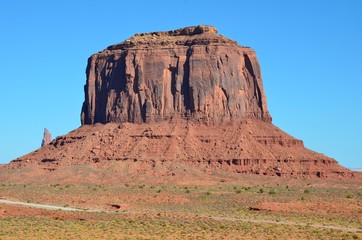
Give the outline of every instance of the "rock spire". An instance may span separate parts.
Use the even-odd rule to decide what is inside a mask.
[[[52,137],[51,134],[48,130],[47,128],[44,128],[43,138],[41,143],[41,147],[45,146],[43,145],[47,145],[52,141]]]

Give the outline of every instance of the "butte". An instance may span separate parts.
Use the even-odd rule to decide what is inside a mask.
[[[268,111],[266,96],[264,91],[259,63],[253,48],[239,46],[235,41],[218,34],[216,28],[209,26],[196,26],[164,32],[157,32],[137,34],[125,41],[108,47],[90,57],[86,71],[87,79],[84,89],[85,97],[81,113],[81,127],[55,139],[48,144],[35,151],[14,160],[2,168],[9,173],[3,177],[24,181],[36,177],[37,181],[59,181],[68,182],[77,181],[100,182],[125,181],[145,181],[149,179],[164,181],[201,181],[207,179],[231,177],[235,179],[246,174],[276,176],[287,178],[330,178],[334,179],[353,178],[355,174],[339,165],[337,161],[324,155],[305,148],[302,141],[294,138],[272,124],[272,119]]]

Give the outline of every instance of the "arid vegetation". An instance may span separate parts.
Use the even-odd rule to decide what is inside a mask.
[[[6,183],[0,184],[0,198],[17,201],[65,206],[82,209],[100,210],[99,212],[65,211],[48,210],[17,205],[0,204],[0,239],[276,239],[362,239],[362,187],[358,182],[305,180],[296,180],[266,177],[247,177],[243,180],[230,185],[222,182],[211,185],[155,185],[126,183],[113,186],[89,184],[16,184]]]

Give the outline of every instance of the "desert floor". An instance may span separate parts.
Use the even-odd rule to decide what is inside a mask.
[[[0,203],[0,239],[310,239],[362,239],[362,185],[360,181],[320,180],[302,180],[267,177],[246,176],[234,182],[221,182],[200,185],[134,184],[130,182],[114,185],[100,185],[83,183],[69,184],[28,184],[0,183],[0,199],[19,202],[23,204]],[[48,209],[42,204],[70,208],[75,211],[67,211],[59,209]],[[28,206],[22,203],[41,204],[38,206]]]

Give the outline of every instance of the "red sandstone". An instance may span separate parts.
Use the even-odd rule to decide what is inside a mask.
[[[137,175],[147,178],[180,176],[204,179],[207,174],[210,178],[218,172],[229,172],[233,174],[251,174],[298,178],[339,178],[346,179],[354,177],[353,173],[340,165],[333,159],[305,148],[302,141],[294,138],[273,125],[267,107],[266,96],[263,89],[260,68],[254,51],[218,34],[216,28],[209,26],[196,26],[172,31],[137,34],[124,42],[119,44],[113,45],[89,58],[87,70],[87,82],[85,86],[85,99],[81,113],[82,127],[56,139],[39,149],[15,160],[3,168],[10,169],[22,169],[30,167],[50,176],[63,175],[67,166],[89,166],[93,168],[104,169],[112,168],[116,175],[104,175],[105,179],[124,179]],[[77,174],[85,180],[93,176],[83,172]]]

